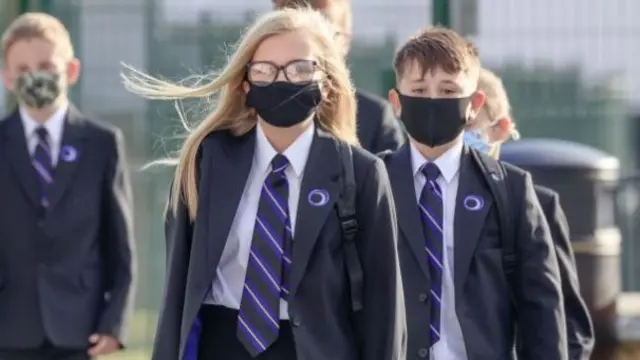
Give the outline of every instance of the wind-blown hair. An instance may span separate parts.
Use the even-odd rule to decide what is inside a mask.
[[[149,99],[180,100],[191,98],[201,98],[210,99],[213,95],[218,97],[212,110],[195,128],[190,131],[180,151],[176,166],[169,208],[175,212],[181,200],[185,203],[191,219],[195,219],[198,206],[198,190],[196,184],[196,155],[201,144],[209,133],[219,130],[227,130],[238,136],[243,135],[255,127],[257,119],[255,111],[245,105],[246,96],[242,86],[246,76],[246,66],[252,59],[258,47],[266,38],[293,31],[305,31],[313,43],[316,59],[326,76],[322,81],[325,95],[316,112],[316,120],[319,126],[330,133],[338,139],[354,145],[358,144],[356,132],[356,106],[355,93],[346,64],[334,40],[335,28],[319,13],[309,8],[287,9],[270,12],[260,17],[247,29],[225,67],[216,76],[206,75],[194,85],[188,86],[183,82],[173,83],[155,78],[130,68],[122,76],[126,89],[134,93]],[[184,116],[180,116],[186,127]]]

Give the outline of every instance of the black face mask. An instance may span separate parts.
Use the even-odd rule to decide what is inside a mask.
[[[399,96],[400,103],[402,108],[400,118],[410,136],[420,143],[432,147],[443,145],[452,141],[463,132],[467,122],[466,112],[473,96],[452,99],[446,98],[427,98],[406,96],[401,94],[396,90]]]
[[[322,95],[318,83],[304,84],[304,85],[285,82],[275,82],[265,86],[259,86],[252,84],[246,98],[246,105],[251,108],[255,109],[258,115],[266,122],[271,125],[278,127],[290,127],[300,123],[310,117],[322,100]]]

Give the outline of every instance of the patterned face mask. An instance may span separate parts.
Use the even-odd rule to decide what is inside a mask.
[[[38,109],[44,109],[54,104],[59,98],[63,91],[63,87],[60,74],[46,71],[34,71],[25,73],[16,78],[15,87],[16,96],[21,103],[28,107]]]

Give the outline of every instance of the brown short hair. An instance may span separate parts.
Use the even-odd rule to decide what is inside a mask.
[[[61,21],[54,17],[44,13],[30,12],[22,15],[15,19],[9,26],[3,34],[1,39],[3,57],[5,60],[9,50],[16,42],[24,40],[30,40],[36,38],[42,39],[52,43],[58,47],[61,54],[71,60],[74,56],[74,51],[70,36],[68,31]]]
[[[406,43],[399,48],[396,53],[394,58],[393,65],[397,78],[400,78],[404,73],[408,64],[413,61],[417,61],[422,69],[423,73],[429,72],[439,68],[449,73],[457,73],[463,71],[477,74],[480,67],[480,63],[477,49],[475,45],[454,31],[450,29],[439,27],[423,28],[417,33],[409,38]]]

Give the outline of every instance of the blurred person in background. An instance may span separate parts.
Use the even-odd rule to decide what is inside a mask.
[[[535,194],[530,175],[522,170],[509,166],[464,145],[463,136],[465,128],[473,126],[484,103],[484,94],[478,87],[480,64],[476,48],[453,30],[436,27],[424,29],[408,39],[397,51],[393,63],[396,76],[396,88],[389,91],[389,99],[410,137],[410,141],[398,150],[381,154],[387,166],[399,223],[399,254],[407,314],[408,342],[408,359],[455,360],[521,359],[567,360],[567,351],[565,322],[559,271],[550,232]],[[516,358],[513,354],[517,327],[521,336],[521,352]]]
[[[8,26],[2,37],[3,68],[2,76],[5,87],[17,97],[18,108],[0,123],[0,360],[79,360],[112,353],[124,346],[124,335],[133,307],[134,268],[131,195],[122,135],[119,130],[93,121],[85,116],[68,101],[68,90],[79,78],[80,62],[75,57],[68,31],[58,19],[44,13],[25,13]]]
[[[356,90],[357,106],[357,133],[361,146],[374,154],[386,150],[394,150],[400,147],[406,140],[406,135],[401,125],[398,121],[388,103],[383,99],[373,94],[360,90]],[[350,0],[272,0],[276,9],[300,7],[310,7],[321,12],[336,28],[335,37],[342,54],[346,58],[350,48],[352,33],[352,13]]]
[[[247,30],[220,76],[192,88],[161,81],[136,71],[124,76],[126,89],[151,99],[209,98],[218,95],[217,107],[190,133],[181,150],[173,182],[166,222],[167,250],[167,276],[152,360],[200,359],[259,360],[404,360],[404,304],[398,270],[396,221],[388,178],[382,161],[359,147],[356,130],[356,102],[347,67],[333,37],[333,27],[317,11],[287,9],[264,14]],[[346,189],[354,199],[356,227],[352,241],[346,241],[341,213]],[[361,309],[354,309],[350,290],[355,289],[348,272],[349,254],[356,256],[361,266]],[[353,187],[343,188],[348,172],[352,173]]]
[[[534,185],[535,191],[540,202],[550,228],[555,247],[561,277],[567,328],[567,336],[569,355],[569,360],[589,360],[594,346],[594,337],[592,324],[588,310],[580,294],[579,285],[574,255],[569,236],[569,227],[557,193],[551,189],[538,185]],[[489,154],[495,158],[499,157],[501,144],[511,138],[517,140],[519,136],[512,119],[509,100],[501,79],[492,72],[486,69],[481,69],[478,89],[485,93],[485,103],[476,121],[475,128],[464,133],[464,141],[470,147]]]

